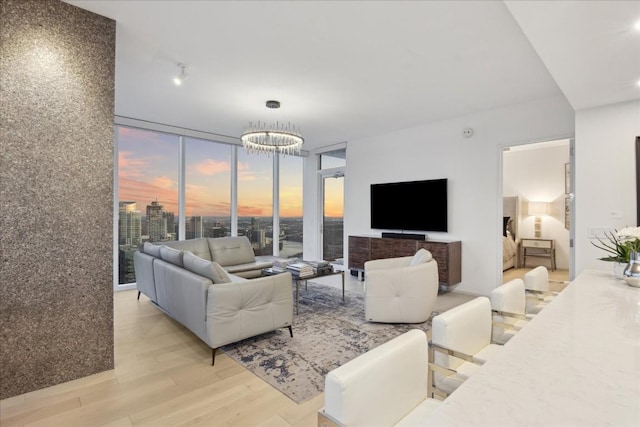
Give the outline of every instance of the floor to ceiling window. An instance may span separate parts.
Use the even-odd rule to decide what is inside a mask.
[[[238,150],[238,234],[247,236],[252,244],[255,255],[273,255],[273,160],[272,156],[264,154],[248,153],[243,150]]]
[[[178,233],[177,224],[178,200],[178,169],[179,137],[163,133],[124,127],[117,127],[118,165],[118,284],[135,283],[135,273],[133,265],[133,253],[146,241],[156,242],[176,239]]]
[[[185,209],[185,239],[204,237],[222,237],[231,235],[231,145],[193,138],[185,138],[185,194],[186,198]]]
[[[237,150],[237,235],[245,235],[250,239],[256,255],[273,255],[302,258],[302,229],[303,158],[296,156],[280,156],[278,164],[279,195],[274,196],[274,157],[247,152],[228,143],[124,126],[116,126],[118,165],[117,178],[118,208],[117,255],[118,286],[136,282],[132,254],[146,242],[158,242],[179,239],[180,207],[183,202],[184,238],[231,236],[233,230],[231,202],[233,150]],[[273,247],[274,213],[274,200],[278,200],[279,217],[275,219],[279,227],[278,248]],[[184,202],[180,201],[180,176],[184,176]],[[183,142],[184,170],[180,167],[180,153],[181,137]]]
[[[303,158],[295,156],[280,156],[279,163],[279,227],[280,231],[279,246],[279,256],[283,258],[303,258]]]
[[[118,225],[116,235],[118,250],[117,266],[119,286],[136,283],[132,254],[146,242],[159,242],[180,239],[180,211],[184,217],[184,239],[230,236],[236,224],[232,224],[232,182],[237,182],[237,234],[247,236],[251,242],[256,255],[275,255],[302,258],[302,203],[303,157],[281,155],[276,163],[272,155],[247,154],[243,149],[228,143],[124,126],[116,126],[118,157],[117,185]],[[274,200],[278,200],[279,217],[275,219],[279,229],[277,249],[273,247],[274,213]],[[237,150],[237,177],[232,174],[233,150]],[[274,190],[274,162],[278,168],[278,188]],[[181,170],[180,148],[183,143],[184,170]],[[184,188],[184,194],[180,194],[180,188]]]

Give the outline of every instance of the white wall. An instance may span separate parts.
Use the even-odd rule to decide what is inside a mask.
[[[575,159],[576,163],[575,178],[575,210],[576,272],[591,268],[612,270],[611,264],[596,259],[608,255],[590,244],[589,228],[612,227],[617,229],[636,225],[636,214],[638,207],[635,185],[635,138],[640,135],[640,101],[634,101],[577,111],[576,118]],[[615,211],[620,213],[621,218],[614,218],[611,213]]]
[[[565,181],[565,164],[569,162],[569,139],[553,145],[541,144],[535,144],[517,147],[503,153],[503,196],[518,196],[521,203],[520,213],[521,217],[518,228],[519,238],[534,237],[534,217],[527,215],[527,203],[531,201],[550,202],[550,215],[541,217],[541,238],[554,240],[556,249],[556,265],[558,269],[569,269],[569,231],[564,225]],[[550,266],[548,262],[542,265]]]
[[[358,234],[380,235],[380,230],[372,230],[369,225],[369,187],[371,183],[425,179],[448,178],[449,194],[449,233],[429,233],[429,238],[442,238],[462,240],[462,280],[456,290],[487,296],[501,281],[502,261],[501,221],[502,199],[502,147],[532,142],[573,137],[574,113],[564,97],[560,96],[526,104],[518,105],[425,125],[371,138],[349,142],[347,148],[347,171],[345,178],[345,257],[349,257],[346,236]],[[306,216],[312,213],[305,196],[305,237],[312,220]],[[475,135],[469,139],[462,137],[462,129],[467,126],[474,128]],[[416,209],[423,209],[428,200],[416,200]],[[305,183],[307,192],[314,183]]]

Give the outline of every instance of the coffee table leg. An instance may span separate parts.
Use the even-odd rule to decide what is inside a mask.
[[[299,314],[299,280],[297,279],[295,280],[296,286],[296,292],[295,296],[296,302],[296,314]]]
[[[341,274],[342,282],[342,297],[343,303],[345,300],[345,283],[344,272],[343,270]]]

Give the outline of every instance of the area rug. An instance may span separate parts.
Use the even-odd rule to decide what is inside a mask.
[[[281,329],[241,341],[221,348],[225,353],[297,403],[301,403],[324,391],[324,379],[327,373],[363,353],[411,329],[417,328],[426,331],[430,328],[431,320],[418,324],[383,324],[364,321],[363,295],[345,291],[345,302],[342,301],[341,290],[330,286],[309,282],[307,289],[300,289],[299,315],[294,314],[293,339],[287,329]]]

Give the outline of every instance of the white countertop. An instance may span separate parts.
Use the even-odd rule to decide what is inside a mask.
[[[482,368],[447,398],[428,420],[428,426],[485,426],[489,427],[524,426],[633,426],[640,427],[640,288],[629,287],[624,281],[614,279],[612,273],[590,270],[584,272],[568,286],[539,314],[503,347],[501,352],[484,364]]]

